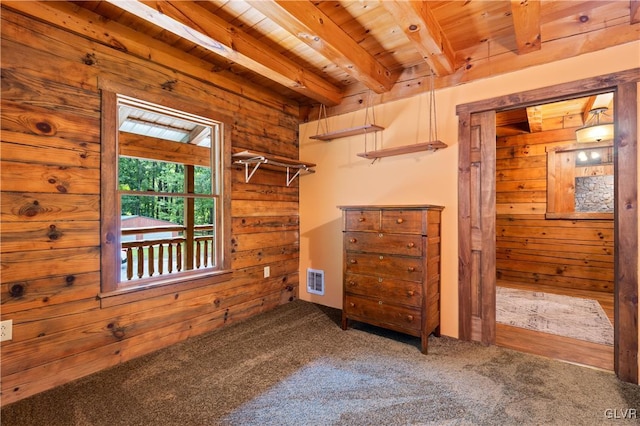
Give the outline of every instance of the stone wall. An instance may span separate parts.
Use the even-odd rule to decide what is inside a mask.
[[[604,176],[597,176],[577,177],[575,180],[575,212],[614,212],[614,182],[613,175],[606,175]]]

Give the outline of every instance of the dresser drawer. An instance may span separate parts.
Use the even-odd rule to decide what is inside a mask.
[[[411,331],[415,334],[419,333],[421,329],[421,318],[419,309],[414,309],[388,303],[382,300],[370,299],[357,296],[347,295],[344,310],[346,315],[350,318],[380,326]]]
[[[422,258],[403,257],[383,254],[375,254],[352,252],[347,252],[345,270],[348,273],[352,273],[387,278],[396,278],[402,280],[414,281],[418,282],[422,280],[424,267]]]
[[[413,307],[420,308],[422,301],[422,284],[418,282],[404,281],[391,278],[375,277],[366,275],[350,274],[345,275],[344,289],[347,294],[366,296],[384,301]]]
[[[349,210],[345,212],[345,231],[376,231],[380,230],[380,210]]]
[[[344,232],[344,246],[347,251],[354,251],[383,253],[413,256],[422,256],[423,252],[423,244],[421,235],[390,234],[379,232]]]
[[[423,212],[415,210],[383,210],[381,216],[381,229],[383,232],[404,233],[426,234],[426,229],[424,229],[424,217]]]

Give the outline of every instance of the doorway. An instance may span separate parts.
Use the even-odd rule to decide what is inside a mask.
[[[588,96],[496,112],[496,345],[561,360],[613,370],[614,194],[613,139],[614,103],[612,91]],[[611,130],[576,142],[576,134],[590,130]],[[600,127],[593,126],[597,120]]]
[[[627,71],[458,106],[459,126],[459,208],[458,216],[459,236],[459,333],[460,339],[480,341],[487,345],[496,343],[496,201],[495,194],[496,150],[495,145],[496,111],[555,101],[609,91],[614,92],[617,115],[614,164],[616,171],[614,232],[615,236],[614,253],[614,370],[621,380],[638,384],[638,282],[637,141],[637,87],[639,68]]]

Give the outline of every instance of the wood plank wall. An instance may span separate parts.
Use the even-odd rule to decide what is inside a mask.
[[[244,170],[232,165],[232,234],[225,243],[232,245],[232,281],[103,309],[96,297],[100,290],[100,95],[97,81],[104,79],[136,89],[194,102],[207,103],[231,118],[233,149],[265,152],[295,159],[298,155],[298,130],[297,107],[257,102],[229,92],[190,75],[126,53],[127,36],[112,32],[109,36],[120,41],[119,50],[3,8],[2,13],[2,116],[1,207],[1,317],[13,320],[13,340],[1,343],[2,375],[2,405],[7,404],[205,332],[244,319],[296,299],[298,292],[299,221],[298,216],[298,179],[288,188],[282,173],[259,169],[249,184],[244,181]],[[272,277],[263,279],[263,267],[269,265]],[[92,24],[86,19],[78,24],[90,29]],[[135,43],[146,43],[143,37]]]
[[[496,198],[497,210],[496,236],[497,278],[511,281],[613,293],[614,261],[614,220],[581,220],[545,219],[547,182],[546,157],[546,148],[575,142],[575,127],[562,128],[561,122],[555,129],[539,132],[497,138]]]

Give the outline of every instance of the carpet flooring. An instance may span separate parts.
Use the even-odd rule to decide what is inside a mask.
[[[636,410],[640,410],[640,386],[620,382],[612,373],[546,359],[493,346],[489,347],[445,337],[429,337],[429,355],[420,354],[420,339],[357,323],[344,332],[340,327],[340,311],[301,301],[296,301],[245,321],[198,337],[4,407],[1,411],[2,426],[57,425],[430,425],[564,425],[637,424]]]
[[[517,327],[591,342],[606,345],[613,346],[613,327],[606,314],[600,305],[596,300],[532,291],[527,291],[503,287],[496,287],[496,322]]]

